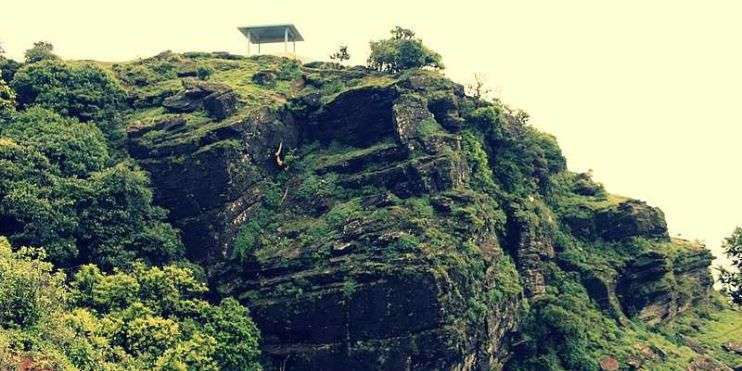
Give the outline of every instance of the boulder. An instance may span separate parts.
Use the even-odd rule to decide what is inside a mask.
[[[266,86],[274,85],[277,79],[277,75],[275,71],[265,70],[255,73],[252,77],[252,81],[259,85]]]
[[[209,95],[204,99],[203,104],[204,108],[209,116],[217,120],[221,120],[231,115],[236,109],[238,100],[236,92],[231,91],[222,93],[220,92],[216,92]]]
[[[693,360],[690,364],[687,369],[689,371],[732,371],[733,369],[711,358],[703,356],[705,357],[699,357]]]
[[[731,341],[723,344],[723,347],[726,351],[738,354],[738,355],[742,355],[742,341]]]
[[[619,363],[615,358],[610,356],[606,356],[601,359],[599,363],[601,370],[602,371],[616,371],[620,369]]]
[[[435,118],[443,127],[452,132],[456,132],[460,131],[464,124],[464,119],[459,114],[459,97],[452,93],[438,93],[429,98],[428,108],[435,117]]]
[[[194,79],[186,79],[182,81],[183,90],[174,95],[168,97],[163,100],[162,105],[167,110],[171,112],[184,113],[193,112],[202,108],[204,104],[204,100],[209,96],[217,97],[229,94],[234,95],[231,88],[222,84],[207,82]],[[236,95],[231,98],[236,101]]]

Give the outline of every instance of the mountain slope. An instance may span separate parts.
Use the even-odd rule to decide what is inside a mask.
[[[212,283],[224,295],[233,295],[249,306],[263,334],[267,369],[518,369],[595,369],[615,359],[622,367],[683,367],[710,354],[734,367],[740,358],[719,348],[687,350],[691,341],[675,332],[663,337],[652,333],[679,315],[694,318],[718,312],[708,268],[713,257],[700,245],[668,237],[663,212],[640,201],[610,195],[587,175],[570,173],[554,138],[526,125],[527,117],[497,102],[489,103],[464,95],[464,88],[431,71],[413,71],[395,75],[318,63],[300,66],[281,58],[167,54],[134,65],[142,69],[156,63],[170,63],[180,76],[202,63],[216,70],[207,82],[172,79],[130,87],[133,107],[129,128],[129,152],[151,173],[157,201],[171,211],[171,222],[182,230],[189,256],[208,266]],[[227,108],[210,108],[218,96],[231,95]]]
[[[610,194],[587,174],[570,172],[555,138],[528,125],[528,116],[501,103],[477,98],[435,70],[409,69],[396,73],[318,62],[302,65],[291,59],[268,56],[242,57],[223,53],[167,53],[123,64],[60,60],[56,56],[2,70],[10,84],[0,86],[0,233],[7,273],[0,274],[0,367],[39,367],[79,369],[256,369],[277,370],[610,370],[622,369],[723,370],[741,366],[742,313],[714,291],[709,268],[713,257],[702,244],[669,237],[663,212],[642,201]],[[13,306],[25,303],[25,286],[40,288],[21,322]],[[39,254],[23,245],[45,248],[49,255]],[[395,43],[420,42],[400,36]]]

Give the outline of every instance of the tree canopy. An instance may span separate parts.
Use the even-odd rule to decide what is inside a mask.
[[[51,43],[43,41],[39,41],[34,43],[33,47],[27,50],[24,55],[26,63],[34,63],[46,60],[57,60],[60,58],[52,52],[54,48]]]
[[[415,38],[415,33],[411,30],[402,28],[398,26],[391,30],[392,38],[375,41],[370,42],[371,53],[368,59],[368,63],[371,68],[382,71],[386,71],[394,73],[409,69],[428,67],[439,69],[444,68],[440,54],[435,52],[423,45],[422,40]]]
[[[37,105],[47,108],[66,116],[74,117],[83,122],[94,122],[103,132],[106,137],[113,140],[118,139],[121,135],[121,125],[117,119],[118,112],[125,100],[125,93],[113,76],[95,65],[89,64],[70,64],[54,59],[41,61],[23,66],[15,73],[11,85],[17,95],[17,102],[22,108]]]
[[[13,252],[7,239],[0,237],[0,345],[0,368],[13,368],[19,364],[31,365],[35,369],[67,369],[98,370],[107,369],[200,370],[258,370],[259,336],[247,310],[233,299],[226,299],[216,306],[203,300],[208,288],[194,276],[192,269],[170,265],[153,269],[137,263],[130,271],[104,274],[95,265],[85,265],[75,274],[69,286],[64,285],[65,275],[44,260],[43,250],[23,248]]]
[[[731,261],[733,266],[736,271],[730,271],[725,269],[721,269],[719,278],[724,290],[730,297],[735,304],[742,305],[742,226],[735,229],[732,235],[726,238],[723,244],[724,251]]]
[[[105,267],[128,266],[137,258],[153,263],[163,263],[178,257],[183,250],[177,232],[164,221],[166,211],[153,205],[147,176],[133,164],[126,161],[112,164],[103,134],[94,125],[67,118],[42,108],[36,107],[24,111],[12,113],[5,119],[0,119],[0,222],[0,233],[7,235],[16,243],[33,246],[44,246],[53,262],[62,266],[69,266],[92,261]]]

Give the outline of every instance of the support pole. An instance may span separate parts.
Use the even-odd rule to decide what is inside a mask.
[[[247,34],[248,43],[247,46],[247,55],[250,56],[250,51],[251,37],[249,31]]]
[[[258,42],[258,55],[262,54],[261,53],[260,48],[261,48],[261,44],[262,43]]]
[[[294,39],[292,39],[293,45],[293,53],[296,54],[296,40]]]
[[[288,27],[285,28],[284,37],[284,53],[287,53],[288,37],[288,31],[289,31]]]

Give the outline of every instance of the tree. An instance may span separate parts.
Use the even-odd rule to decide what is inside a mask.
[[[46,60],[57,60],[60,58],[52,52],[54,48],[52,44],[48,42],[43,41],[39,41],[33,44],[35,45],[24,53],[26,63],[34,63]]]
[[[737,227],[731,236],[726,238],[723,244],[724,251],[732,263],[733,270],[731,271],[720,267],[720,281],[723,287],[723,292],[730,296],[734,304],[742,305],[742,227]]]
[[[330,59],[337,62],[342,64],[345,61],[349,60],[350,58],[347,45],[340,45],[337,51],[330,55]]]
[[[6,118],[0,117],[0,233],[9,236],[14,243],[32,246],[44,246],[53,262],[64,267],[71,267],[88,262],[94,262],[108,269],[112,267],[128,267],[138,258],[150,263],[161,264],[180,257],[183,249],[177,231],[164,221],[166,212],[154,205],[147,175],[133,163],[123,162],[112,165],[104,137],[99,129],[90,123],[82,123],[73,118],[67,118],[43,108],[33,107],[25,111],[12,113]]]
[[[380,71],[385,71],[394,73],[409,69],[414,69],[428,67],[439,69],[444,68],[439,54],[424,46],[421,40],[416,38],[413,31],[398,26],[391,31],[392,38],[370,42],[371,52],[368,61],[370,67]]]
[[[0,112],[7,110],[12,110],[15,106],[15,93],[5,82],[1,77],[0,79]]]
[[[135,264],[131,270],[106,274],[94,265],[83,265],[66,286],[63,273],[44,260],[43,250],[19,248],[14,252],[6,238],[0,236],[0,369],[49,369],[116,370],[133,369],[178,370],[259,370],[259,333],[246,308],[233,299],[226,299],[217,305],[206,302],[207,286],[195,276],[191,269],[172,265],[150,268],[142,264]]]
[[[467,86],[467,94],[472,97],[477,101],[486,100],[491,96],[492,90],[487,85],[485,77],[478,73],[474,73],[474,81]]]
[[[0,80],[4,80],[6,83],[10,83],[18,69],[19,70],[22,64],[12,59],[10,59],[0,54]]]
[[[126,95],[123,89],[111,74],[92,64],[70,65],[58,60],[48,60],[31,64],[23,67],[15,73],[11,86],[16,91],[18,106],[27,107],[34,105],[39,105],[53,110],[63,115],[74,117],[84,122],[95,122],[109,140],[115,141],[123,136],[121,124],[118,120],[119,111],[125,101]]]
[[[395,40],[413,40],[415,35],[414,31],[400,27],[401,26],[395,26],[395,28],[391,30],[392,35]]]

